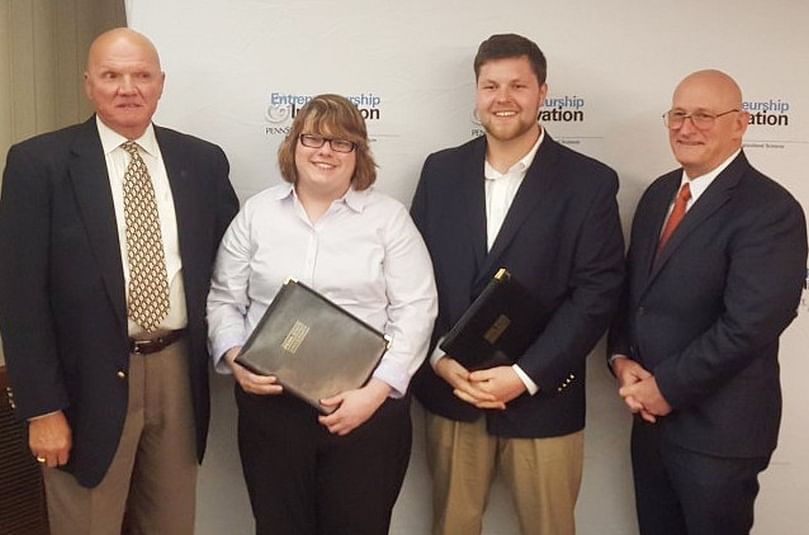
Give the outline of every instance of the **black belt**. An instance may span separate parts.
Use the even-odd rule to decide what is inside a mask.
[[[180,329],[167,332],[157,337],[150,339],[139,340],[129,337],[129,352],[132,354],[149,354],[161,351],[184,336],[186,329]]]

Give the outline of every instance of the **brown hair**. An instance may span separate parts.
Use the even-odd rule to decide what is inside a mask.
[[[335,94],[322,94],[314,97],[298,112],[286,137],[278,148],[278,163],[281,174],[285,180],[294,184],[297,180],[297,170],[295,164],[295,151],[301,134],[308,133],[348,140],[356,144],[356,166],[351,180],[353,189],[361,191],[371,186],[376,180],[376,164],[370,151],[365,121],[357,107],[346,98]]]
[[[474,60],[474,68],[476,81],[479,77],[481,65],[491,60],[524,57],[528,59],[540,85],[545,83],[547,72],[547,63],[544,55],[536,43],[518,34],[497,34],[491,36],[480,44]]]

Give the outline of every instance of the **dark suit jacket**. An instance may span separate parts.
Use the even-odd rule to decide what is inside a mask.
[[[67,468],[82,485],[93,487],[101,481],[117,448],[127,408],[128,381],[119,377],[119,371],[127,372],[129,359],[124,282],[115,216],[105,161],[95,121],[93,117],[88,122],[27,140],[9,149],[0,204],[0,328],[19,417],[26,418],[64,409],[73,431],[73,447]],[[206,339],[205,304],[213,262],[221,236],[239,207],[228,178],[229,165],[223,151],[215,145],[168,129],[155,127],[175,203],[188,317],[189,364],[196,421],[198,454],[202,459],[209,419],[208,362]]]
[[[623,241],[615,195],[619,184],[614,170],[557,143],[547,134],[514,200],[491,250],[487,255],[484,179],[485,137],[428,156],[412,205],[412,215],[432,255],[439,295],[439,311],[433,335],[433,346],[455,323],[500,267],[506,267],[538,300],[536,319],[540,335],[517,363],[541,389],[534,397],[525,394],[509,403],[506,411],[482,411],[456,398],[447,383],[435,374],[427,361],[414,381],[414,392],[428,410],[453,420],[472,421],[486,414],[489,433],[510,437],[536,437],[559,436],[583,429],[585,401],[585,358],[606,329],[618,300],[623,273]]]
[[[776,445],[781,409],[778,356],[778,337],[795,316],[805,275],[807,251],[805,220],[800,206],[786,190],[751,167],[742,152],[714,181],[690,209],[657,260],[653,260],[659,235],[669,207],[680,185],[683,170],[676,170],[657,179],[643,194],[634,217],[624,304],[610,334],[609,353],[625,353],[655,374],[660,390],[675,411],[659,420],[665,439],[689,449],[718,456],[745,457],[769,455]]]

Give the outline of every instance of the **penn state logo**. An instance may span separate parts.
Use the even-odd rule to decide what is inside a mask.
[[[280,105],[274,105],[270,104],[265,111],[265,118],[272,123],[282,123],[288,120],[291,114],[290,106],[286,104]]]

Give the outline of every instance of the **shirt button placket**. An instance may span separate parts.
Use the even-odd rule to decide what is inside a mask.
[[[318,242],[319,240],[317,228],[311,228],[310,233],[309,242],[307,247],[304,270],[306,281],[309,285],[314,286],[315,284],[315,272],[318,248]]]

